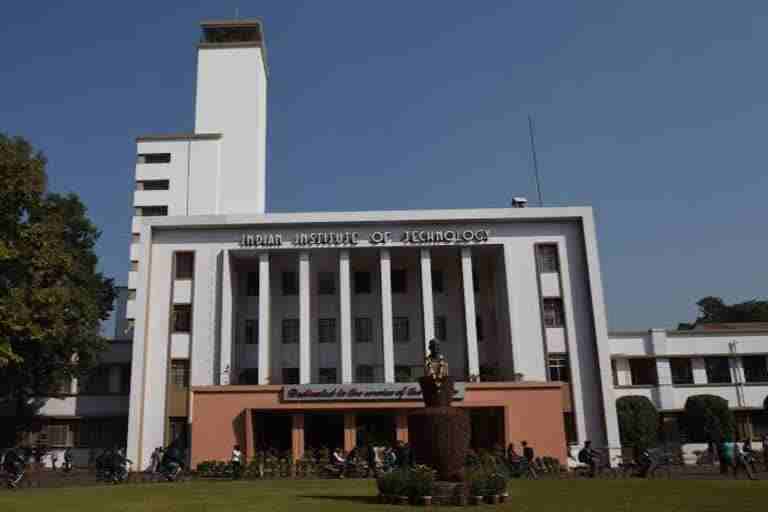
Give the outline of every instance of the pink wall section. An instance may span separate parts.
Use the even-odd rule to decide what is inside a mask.
[[[303,452],[303,417],[301,413],[305,411],[335,411],[346,414],[345,449],[354,442],[354,412],[368,410],[390,410],[396,415],[397,439],[407,440],[407,425],[404,420],[408,410],[424,406],[419,402],[412,401],[320,402],[284,402],[280,400],[282,386],[208,386],[192,388],[191,439],[191,457],[192,467],[205,460],[227,460],[234,444],[240,444],[248,456],[253,456],[253,426],[248,409],[294,412],[293,457],[300,457]],[[560,383],[469,383],[466,388],[465,400],[454,404],[460,407],[504,407],[505,443],[513,442],[518,446],[525,439],[536,451],[537,455],[558,457],[564,464],[566,456],[566,444],[563,420],[563,395]]]

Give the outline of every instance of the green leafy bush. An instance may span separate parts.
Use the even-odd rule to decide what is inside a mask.
[[[625,446],[638,447],[644,449],[654,446],[658,442],[659,415],[655,406],[647,397],[639,396],[626,396],[618,399],[616,403],[621,442]]]
[[[717,442],[734,439],[735,429],[735,420],[733,412],[729,409],[727,400],[713,395],[695,395],[687,399],[682,420],[683,426],[691,442],[706,442],[710,441]]]
[[[377,480],[377,486],[381,494],[385,495],[400,496],[404,496],[408,495],[409,487],[409,471],[406,469],[399,469],[386,473]]]
[[[471,494],[474,496],[485,496],[487,492],[488,482],[488,476],[487,472],[480,468],[467,471],[466,478],[466,482]]]
[[[423,465],[418,465],[409,470],[407,477],[408,487],[407,495],[413,498],[416,498],[424,496],[432,496],[434,488],[435,476],[435,472],[427,466]]]

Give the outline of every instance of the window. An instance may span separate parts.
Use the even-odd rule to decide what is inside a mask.
[[[537,263],[539,272],[546,273],[559,272],[559,261],[557,245],[551,244],[545,245],[537,245]]]
[[[244,344],[258,344],[258,321],[255,319],[246,319],[244,325]]]
[[[135,211],[135,215],[143,217],[162,216],[168,216],[168,206],[144,206],[142,207],[136,207]]]
[[[298,283],[298,272],[282,272],[282,292],[284,296],[297,295],[299,286]]]
[[[137,260],[131,260],[130,265],[130,271],[133,272],[138,271],[139,263]]]
[[[126,300],[135,300],[137,292],[136,289],[128,289],[127,292],[127,296]]]
[[[170,163],[171,159],[171,153],[143,153],[137,155],[137,163],[142,164],[149,164]]]
[[[707,378],[709,383],[731,383],[731,374],[729,361],[729,357],[705,357],[705,363]]]
[[[173,332],[178,333],[187,333],[191,332],[191,313],[192,315],[191,305],[184,304],[186,305],[173,305]]]
[[[395,342],[399,342],[404,343],[410,341],[409,328],[409,321],[408,317],[393,317],[393,338]]]
[[[252,385],[258,385],[258,368],[248,368],[241,371],[238,382],[239,384]]]
[[[135,243],[139,243],[140,241],[140,233],[132,233],[132,242]]]
[[[569,363],[567,354],[563,353],[550,353],[548,356],[548,368],[549,380],[555,382],[569,382],[570,378]]]
[[[671,358],[670,361],[671,376],[673,385],[694,384],[692,368],[692,363],[690,358]]]
[[[355,380],[359,383],[374,383],[374,369],[372,365],[358,365],[356,369],[356,376]]]
[[[611,361],[612,379],[614,387],[619,385],[617,361],[612,359]]]
[[[445,316],[435,316],[434,321],[434,332],[435,338],[441,341],[445,341],[447,338],[447,321]]]
[[[122,394],[130,394],[131,370],[131,364],[121,364],[118,366],[120,374],[120,388],[119,392]]]
[[[355,294],[368,294],[372,293],[372,281],[370,272],[365,272],[361,271],[359,272],[354,272],[354,288]]]
[[[391,287],[392,293],[404,294],[407,293],[407,271],[403,269],[397,269],[391,271]]]
[[[744,356],[742,359],[742,364],[744,369],[745,379],[746,382],[763,382],[768,381],[768,376],[767,359],[765,355],[755,355],[751,356]]]
[[[175,254],[175,279],[192,279],[194,271],[194,253],[190,252],[179,252]]]
[[[444,274],[442,270],[432,270],[432,289],[434,293],[444,293]]]
[[[108,394],[110,391],[109,387],[110,375],[110,367],[106,365],[99,365],[92,370],[89,374],[80,381],[81,392],[85,394]]]
[[[372,319],[368,317],[356,317],[355,320],[355,336],[356,342],[361,343],[366,343],[372,341]]]
[[[169,190],[169,180],[140,180],[136,182],[136,190],[139,191],[146,190],[146,191]]]
[[[397,365],[395,368],[395,382],[412,382],[412,370],[410,366],[406,366]]]
[[[336,368],[319,368],[319,384],[333,384],[337,382],[336,375],[337,377]]]
[[[247,272],[246,277],[246,296],[253,297],[259,295],[259,276],[257,272]]]
[[[543,301],[543,306],[544,326],[549,328],[552,327],[563,327],[564,323],[564,319],[562,301],[560,298],[545,298]]]
[[[299,339],[299,320],[294,318],[290,318],[288,319],[283,319],[282,324],[282,343],[287,344],[298,343]]]
[[[482,317],[480,315],[476,315],[476,333],[478,341],[482,341],[485,339],[484,326],[482,321]]]
[[[299,384],[299,368],[282,368],[282,380],[283,384]]]
[[[50,446],[71,446],[71,430],[69,424],[50,424],[45,427],[41,433],[45,432],[42,437],[46,437],[42,444],[46,444]],[[41,441],[40,437],[38,441]]]
[[[318,295],[334,295],[336,292],[336,285],[335,274],[332,272],[318,272]]]
[[[336,332],[336,318],[319,318],[318,333],[318,339],[319,343],[336,343],[337,339]]]
[[[189,360],[171,360],[170,378],[171,384],[175,389],[186,389],[189,387],[190,373]]]
[[[657,378],[656,361],[653,359],[630,359],[629,362],[632,385],[638,385],[653,386],[657,385],[658,380]]]

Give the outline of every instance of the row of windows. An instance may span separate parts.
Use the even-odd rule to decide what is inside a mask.
[[[355,370],[355,382],[362,383],[371,383],[375,382],[375,369],[373,365],[358,365]],[[395,377],[395,382],[413,382],[417,375],[414,367],[403,365],[396,365],[394,369]],[[323,384],[333,384],[338,382],[337,367],[318,368],[318,383]],[[299,369],[293,367],[281,369],[282,384],[298,384],[300,376]],[[239,384],[258,384],[258,369],[253,368],[244,370],[240,374]]]
[[[337,291],[337,281],[335,272],[317,272],[317,289],[319,295],[335,295]],[[355,294],[372,294],[372,273],[364,271],[353,272],[353,288]],[[402,294],[408,293],[408,287],[407,270],[401,269],[391,270],[391,293]],[[297,272],[286,271],[281,274],[282,295],[297,295],[299,291],[299,277]],[[259,277],[257,272],[248,272],[246,276],[245,296],[259,296]],[[444,293],[445,289],[443,270],[432,270],[432,288],[434,293]],[[479,291],[479,282],[476,278],[475,291]],[[477,272],[473,272],[473,276],[477,276]]]
[[[88,420],[65,420],[45,425],[27,441],[32,445],[36,444],[51,447],[108,448],[125,445],[127,430],[125,419],[106,419],[102,420],[90,419]]]
[[[130,392],[131,364],[104,364],[98,366],[93,369],[86,375],[78,379],[78,388],[77,392],[80,394],[94,394],[98,395],[109,394],[127,394]],[[72,386],[71,379],[66,379],[59,384],[59,393],[68,394],[72,392]]]
[[[651,358],[628,359],[632,385],[658,385],[658,377],[656,360]],[[704,367],[708,383],[723,384],[733,383],[733,379],[729,358],[725,356],[704,357]],[[741,356],[744,373],[745,382],[768,382],[768,360],[765,355],[756,355],[754,356]],[[676,357],[670,359],[670,365],[672,384],[677,385],[694,384],[692,358]],[[618,377],[615,360],[613,361],[614,384],[618,386]]]
[[[337,343],[337,323],[335,318],[319,318],[318,323],[318,343]],[[354,338],[356,342],[361,343],[371,342],[373,338],[373,322],[371,317],[355,317],[354,322]],[[290,318],[282,320],[282,344],[299,343],[299,319]],[[393,341],[405,343],[410,341],[410,323],[408,317],[393,317]],[[243,337],[242,342],[246,344],[258,344],[258,319],[248,319],[244,321]],[[435,337],[442,341],[448,341],[447,316],[437,315],[434,320]],[[476,318],[477,339],[481,341],[485,338],[482,319],[478,314]],[[186,323],[182,326],[188,328],[191,320],[188,316],[189,306],[174,306],[180,311],[185,311],[184,315],[175,317],[180,318]],[[175,329],[181,326],[176,322]]]

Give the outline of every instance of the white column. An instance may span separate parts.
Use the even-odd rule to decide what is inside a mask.
[[[428,353],[429,342],[434,338],[434,308],[432,282],[431,255],[429,248],[422,248],[420,257],[421,265],[422,301],[424,335],[425,353]]]
[[[477,337],[476,324],[475,299],[473,280],[473,273],[471,248],[464,246],[461,250],[461,259],[464,297],[464,307],[466,331],[467,353],[468,372],[470,376],[475,375],[479,376],[479,361]]]
[[[307,384],[311,382],[311,349],[310,340],[311,326],[310,303],[310,254],[306,251],[302,251],[299,256],[299,323],[300,327],[299,338],[299,361],[300,383]]]
[[[341,383],[353,383],[352,360],[351,306],[350,271],[350,253],[348,249],[342,249],[339,254],[339,284],[340,314],[340,351]]]
[[[391,279],[391,262],[389,249],[380,249],[381,290],[382,306],[382,337],[384,368],[384,379],[386,383],[391,383],[395,382],[394,367],[393,327]]]
[[[221,298],[222,296],[221,314],[220,355],[219,380],[220,385],[229,385],[234,371],[232,367],[233,313],[232,279],[231,262],[229,251],[224,251],[223,256],[222,267]]]
[[[258,381],[260,385],[270,384],[271,370],[270,360],[271,356],[271,338],[270,334],[271,318],[270,263],[268,252],[263,252],[259,254],[259,292],[258,339],[259,344],[258,351]]]

